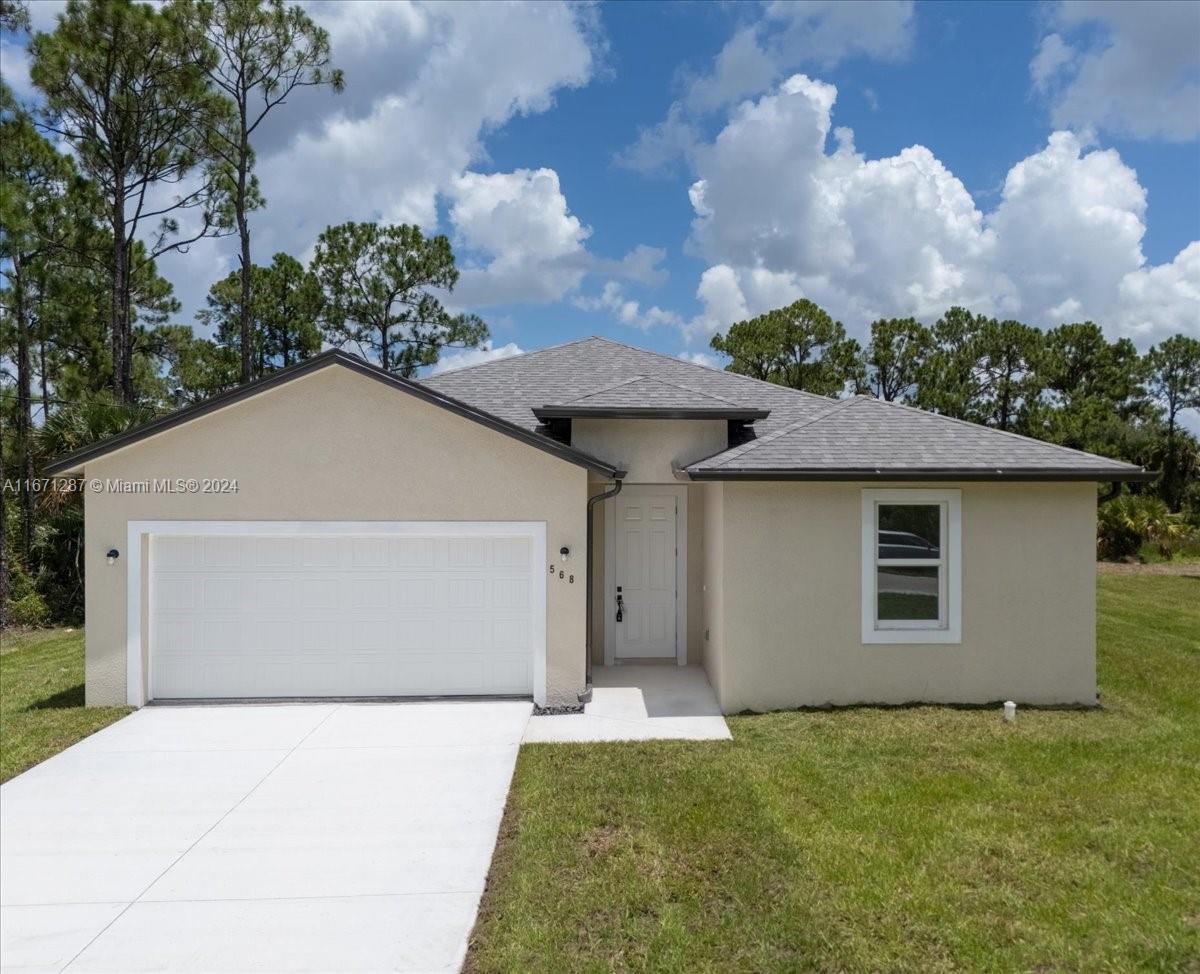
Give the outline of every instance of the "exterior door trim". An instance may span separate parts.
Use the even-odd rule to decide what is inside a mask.
[[[153,602],[150,566],[142,564],[143,537],[148,539],[148,550],[152,559],[155,535],[371,535],[480,537],[487,536],[520,535],[530,538],[533,544],[531,632],[533,653],[533,697],[538,706],[545,706],[547,697],[546,617],[547,613],[546,572],[537,569],[546,564],[546,523],[540,521],[227,521],[156,520],[152,521],[128,521],[125,553],[127,594],[127,703],[138,708],[147,702],[147,687],[152,686],[143,667],[143,583],[147,583],[148,602]],[[153,666],[152,647],[146,645],[148,665]],[[147,605],[146,620],[151,617]]]
[[[676,500],[676,665],[687,665],[687,538],[688,532],[687,485],[625,484],[619,496],[640,495],[673,495]],[[605,501],[605,597],[604,658],[605,666],[615,666],[615,628],[611,623],[613,607],[615,603],[615,497]]]

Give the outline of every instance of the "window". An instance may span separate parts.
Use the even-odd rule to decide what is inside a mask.
[[[862,509],[862,637],[864,643],[958,643],[961,639],[961,522],[959,490],[891,489],[863,491]]]

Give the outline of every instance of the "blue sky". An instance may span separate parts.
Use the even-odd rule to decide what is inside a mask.
[[[264,132],[259,171],[269,204],[252,222],[258,261],[280,248],[305,257],[323,225],[349,219],[406,220],[451,235],[465,274],[452,300],[481,313],[493,328],[494,356],[597,333],[674,354],[705,356],[713,330],[804,295],[819,301],[860,338],[873,316],[914,314],[930,320],[953,302],[1045,326],[1090,317],[1144,347],[1176,331],[1200,331],[1200,4],[994,3],[617,4],[515,7],[391,3],[307,4],[332,35],[335,57],[347,74],[347,94],[304,93]],[[162,263],[189,312],[200,305],[208,284],[235,266],[231,242],[215,240]],[[6,79],[31,98],[18,38],[7,38],[2,61]],[[34,4],[35,27],[49,28],[59,3]]]

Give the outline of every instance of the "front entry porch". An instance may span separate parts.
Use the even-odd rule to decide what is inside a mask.
[[[731,735],[703,669],[697,666],[679,666],[671,662],[655,664],[631,664],[594,667],[592,695],[582,714],[532,716],[522,742],[587,742],[665,739],[702,740],[729,740]]]

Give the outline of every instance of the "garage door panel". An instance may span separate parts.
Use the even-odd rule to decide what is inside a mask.
[[[532,691],[534,545],[528,536],[229,536],[154,536],[151,554],[151,691],[158,698],[215,697],[528,693]]]
[[[431,570],[437,567],[438,545],[434,539],[426,538],[405,538],[403,539],[393,539],[391,543],[391,566],[398,569],[424,569]]]
[[[530,563],[531,553],[531,544],[528,538],[515,538],[509,539],[501,538],[494,541],[493,548],[493,563],[495,567],[521,570]]]
[[[355,538],[350,540],[350,567],[361,569],[372,569],[387,568],[389,564],[389,544],[387,539],[381,538]]]
[[[246,563],[248,548],[254,539],[250,538],[215,536],[207,536],[199,539],[199,554],[198,565],[207,568],[235,568]]]
[[[189,577],[184,576],[172,578],[168,576],[161,579],[155,589],[155,603],[160,610],[167,611],[174,607],[163,602],[162,595],[168,585],[187,586],[193,590],[200,589],[200,606],[207,612],[239,612],[249,603],[250,599],[243,579],[231,576]]]
[[[166,577],[158,585],[155,592],[157,603],[163,611],[189,611],[195,609],[197,601],[196,594],[197,580],[186,577]]]
[[[515,611],[520,612],[528,609],[530,597],[530,580],[526,577],[518,578],[499,578],[492,581],[493,598],[492,603],[496,608],[511,612]]]
[[[298,566],[296,547],[299,539],[287,537],[257,537],[252,540],[254,552],[254,563],[257,568],[280,569],[291,569]]]
[[[253,591],[254,607],[255,611],[288,611],[297,607],[295,579],[288,576],[251,576],[248,587]]]
[[[488,543],[484,539],[464,538],[449,539],[446,549],[446,567],[458,569],[482,568],[487,562]]]
[[[358,610],[387,610],[391,604],[391,596],[389,578],[384,575],[363,576],[357,574],[349,583],[349,603],[351,608]]]

